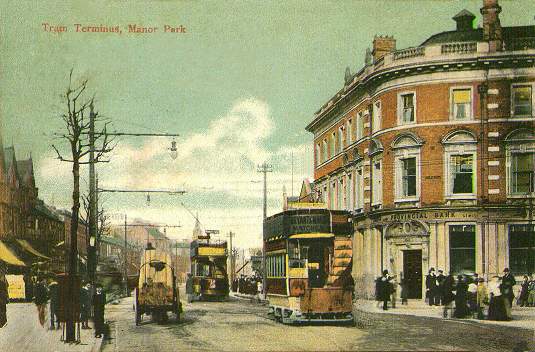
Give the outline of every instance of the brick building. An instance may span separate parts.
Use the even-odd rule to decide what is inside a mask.
[[[354,227],[354,248],[353,271],[357,295],[371,297],[375,291],[373,281],[383,269],[408,278],[410,298],[424,298],[423,277],[431,267],[454,273],[478,273],[486,277],[501,273],[507,266],[517,275],[535,272],[535,236],[532,222],[535,152],[534,116],[535,60],[535,26],[502,27],[499,18],[501,9],[496,0],[484,0],[481,10],[483,21],[481,28],[473,28],[474,15],[465,10],[453,17],[457,29],[435,34],[416,47],[396,51],[396,40],[392,37],[375,36],[372,50],[366,53],[364,67],[355,75],[346,70],[344,86],[315,115],[307,130],[314,134],[314,195],[331,209],[345,209],[352,212]]]

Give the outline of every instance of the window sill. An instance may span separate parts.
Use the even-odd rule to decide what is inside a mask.
[[[535,197],[535,193],[524,193],[522,194],[509,194],[508,193],[507,198],[514,199],[528,199],[533,198]]]
[[[472,121],[476,120],[472,117],[468,117],[463,119],[459,119],[452,116],[450,116],[450,121],[454,121],[462,123],[463,122]]]
[[[416,120],[411,122],[403,122],[398,120],[398,126],[407,126],[414,125],[416,124]]]
[[[459,194],[457,195],[446,195],[445,198],[447,200],[476,200],[477,198],[475,194]]]

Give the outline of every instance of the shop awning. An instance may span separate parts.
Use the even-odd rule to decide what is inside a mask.
[[[291,239],[306,239],[325,238],[330,238],[334,237],[334,234],[330,233],[306,233],[302,234],[295,234],[288,237]]]
[[[50,258],[44,255],[31,246],[31,245],[27,240],[21,239],[17,239],[17,241],[25,250],[34,255],[42,258],[49,259],[51,259]]]
[[[0,260],[10,265],[21,266],[26,266],[26,264],[22,261],[1,241],[0,242]]]

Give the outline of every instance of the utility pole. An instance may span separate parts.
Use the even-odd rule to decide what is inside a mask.
[[[95,160],[94,156],[95,150],[95,136],[94,129],[96,114],[94,110],[93,100],[90,104],[89,127],[89,146],[90,150],[89,157],[89,214],[89,243],[90,245],[88,249],[88,274],[91,284],[94,286],[96,266],[96,245],[98,206],[97,207],[96,190],[95,165]]]
[[[263,173],[263,222],[267,217],[267,173],[273,171],[272,165],[268,165],[265,161],[263,164],[258,166],[258,172]],[[263,235],[262,233],[262,244],[263,242],[262,249],[262,292],[265,298],[266,288],[266,257],[265,253],[266,253]]]
[[[128,282],[128,266],[127,268],[128,263],[127,256],[128,256],[127,239],[127,215],[125,212],[124,219],[124,270],[125,290],[125,295],[129,297]]]
[[[230,270],[231,274],[229,280],[230,278],[230,282],[231,288],[235,278],[235,255],[233,245],[233,238],[235,235],[231,230],[228,235],[229,239],[230,249]]]

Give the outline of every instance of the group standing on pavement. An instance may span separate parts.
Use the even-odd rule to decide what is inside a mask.
[[[436,275],[434,268],[430,268],[425,278],[426,301],[429,306],[443,306],[443,317],[486,319],[490,320],[505,321],[512,319],[511,309],[514,302],[516,281],[509,269],[505,268],[502,276],[495,276],[489,279],[488,285],[477,273],[470,275],[461,274],[454,277],[452,273],[445,274],[443,270],[438,270]],[[394,308],[397,297],[396,287],[399,285],[401,289],[400,296],[402,305],[406,305],[408,296],[408,281],[401,272],[400,279],[396,282],[396,277],[389,275],[388,270],[384,270],[381,275],[375,281],[375,294],[378,307],[382,304],[382,309]],[[517,297],[517,304],[522,307],[535,306],[535,278],[529,274],[524,276]]]

